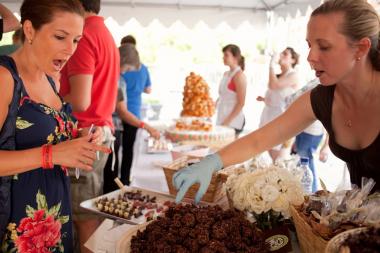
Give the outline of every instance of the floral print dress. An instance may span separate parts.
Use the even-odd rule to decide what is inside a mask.
[[[70,184],[66,169],[55,164],[54,169],[45,169],[39,168],[13,176],[11,192],[11,216],[6,235],[2,243],[1,252],[69,252],[73,252],[72,225],[71,215]],[[24,86],[16,123],[16,149],[21,150],[40,147],[44,144],[54,144],[77,137],[76,121],[71,117],[71,107],[62,101],[62,107],[59,111],[46,105],[34,102],[28,96]],[[58,95],[53,80],[48,78],[54,90]]]

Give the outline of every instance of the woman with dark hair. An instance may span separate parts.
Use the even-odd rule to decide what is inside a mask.
[[[245,160],[287,140],[299,133],[317,119],[321,121],[329,135],[329,145],[332,152],[339,158],[346,162],[350,173],[351,183],[361,186],[362,178],[372,178],[377,182],[371,192],[380,190],[379,156],[380,144],[380,55],[379,51],[380,39],[380,28],[379,17],[375,9],[365,0],[348,1],[344,0],[326,0],[322,5],[312,12],[307,28],[306,38],[309,48],[308,60],[320,81],[320,85],[302,95],[290,106],[288,110],[268,124],[231,144],[214,154],[208,156],[200,162],[177,172],[173,177],[174,185],[179,190],[176,201],[181,201],[190,186],[196,183],[200,184],[199,190],[196,196],[196,201],[200,200],[208,188],[213,172]]]
[[[150,94],[152,90],[151,85],[151,81],[148,69],[140,60],[139,54],[135,46],[131,43],[126,43],[122,45],[120,53],[124,59],[123,59],[125,67],[121,70],[121,78],[126,82],[126,89],[127,99],[125,102],[129,112],[131,112],[139,121],[139,125],[133,124],[129,121],[123,121],[123,135],[122,140],[123,144],[122,169],[122,183],[129,185],[130,183],[130,171],[133,159],[133,147],[135,142],[137,131],[140,128],[145,129],[150,127],[141,120],[142,93]]]
[[[55,251],[73,252],[71,207],[69,178],[67,172],[67,168],[80,168],[88,171],[92,170],[92,164],[96,158],[96,151],[111,152],[107,148],[97,145],[102,136],[99,130],[89,133],[89,129],[78,131],[75,120],[71,115],[71,107],[58,96],[59,83],[54,83],[53,78],[58,76],[62,67],[74,52],[82,35],[84,21],[83,17],[84,13],[81,4],[76,0],[25,0],[21,7],[21,22],[23,26],[23,46],[10,56],[1,56],[0,61],[0,92],[2,96],[0,103],[0,221],[2,250],[9,251],[28,252],[32,251],[41,252]],[[74,140],[79,134],[84,136]]]
[[[223,53],[223,59],[224,65],[228,66],[230,70],[224,73],[224,74],[219,87],[219,97],[217,101],[217,125],[222,125],[231,127],[235,129],[236,136],[238,136],[243,130],[245,123],[245,118],[243,113],[243,109],[245,102],[247,81],[244,73],[245,65],[244,58],[241,54],[240,48],[234,44],[229,44],[222,49]]]
[[[118,87],[118,93],[116,106],[116,110],[113,115],[113,119],[115,127],[115,137],[116,139],[114,145],[115,152],[108,158],[104,171],[104,184],[103,188],[104,194],[118,189],[118,188],[113,179],[119,175],[119,167],[120,159],[118,154],[122,143],[122,136],[124,131],[123,124],[128,124],[137,128],[143,125],[145,130],[153,137],[157,139],[160,137],[160,132],[146,123],[144,123],[128,110],[127,101],[127,85],[123,77],[120,75]],[[137,70],[140,65],[139,57],[134,45],[130,43],[127,43],[119,47],[120,59],[120,72],[123,73],[127,71]],[[122,182],[129,182],[130,174],[130,169],[128,168],[120,167],[120,178]],[[130,149],[133,145],[133,143],[123,143],[123,149]],[[115,160],[114,167],[112,168],[113,155],[115,155]]]
[[[272,56],[269,72],[269,76],[268,89],[264,98],[260,96],[256,100],[265,102],[265,106],[262,113],[259,125],[261,127],[272,121],[286,110],[286,105],[285,98],[294,93],[298,89],[299,83],[298,75],[294,68],[298,63],[299,56],[292,47],[287,47],[280,55],[279,59],[277,61],[276,56]],[[269,152],[273,162],[280,156],[281,152],[290,148],[290,144],[289,141],[271,148]],[[279,64],[282,72],[277,76],[274,69],[276,64]]]

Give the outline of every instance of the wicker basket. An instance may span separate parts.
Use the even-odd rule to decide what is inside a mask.
[[[298,211],[294,206],[290,207],[294,223],[296,228],[298,240],[300,245],[301,251],[304,253],[321,253],[325,252],[326,247],[328,243],[329,242],[325,240],[320,236],[315,234],[312,229],[310,225],[306,222]]]
[[[207,191],[204,195],[201,201],[208,202],[212,203],[221,200],[225,196],[225,192],[223,189],[223,183],[219,174],[220,173],[214,173]],[[193,159],[193,157],[185,156],[174,161],[170,164],[163,167],[169,190],[170,194],[175,196],[177,194],[177,190],[175,188],[172,183],[172,179],[175,172],[184,167],[187,166],[189,160]],[[184,198],[194,199],[197,192],[199,188],[199,184],[194,184],[196,185],[191,186],[187,192]]]
[[[368,230],[368,228],[366,227],[361,227],[363,228],[359,228],[348,230],[337,235],[331,239],[327,245],[325,252],[326,253],[339,253],[339,249],[341,245],[346,241],[349,236],[351,236],[359,234]]]

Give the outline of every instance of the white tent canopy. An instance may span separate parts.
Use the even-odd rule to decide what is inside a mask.
[[[294,16],[299,11],[303,14],[310,6],[314,9],[320,2],[320,0],[102,0],[102,6],[101,15],[112,18],[122,25],[132,18],[134,18],[144,25],[149,25],[155,18],[168,27],[178,20],[187,26],[192,27],[201,20],[210,26],[214,27],[222,22],[226,22],[231,26],[235,27],[242,23],[247,21],[254,25],[260,26],[265,25],[267,18],[267,12],[272,11],[281,16]],[[4,4],[10,8],[15,12],[18,12],[22,0],[0,0]]]

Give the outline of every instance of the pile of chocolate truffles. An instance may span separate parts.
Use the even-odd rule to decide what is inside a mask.
[[[254,253],[268,252],[268,248],[264,241],[261,231],[256,228],[254,224],[250,223],[243,212],[232,210],[223,211],[219,206],[198,207],[193,205],[172,205],[165,213],[165,215],[150,223],[143,232],[139,232],[131,239],[131,253],[194,253],[198,252],[203,253],[227,253],[229,252]]]

